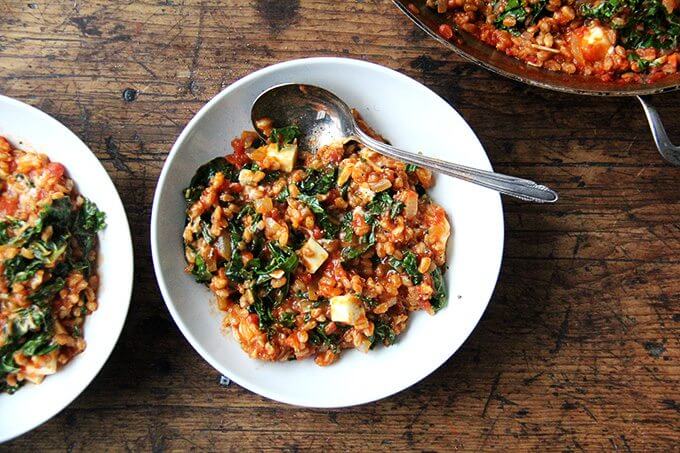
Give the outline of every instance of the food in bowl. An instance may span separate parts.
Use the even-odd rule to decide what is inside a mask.
[[[233,154],[216,158],[199,168],[185,192],[186,224],[183,235],[187,271],[214,293],[218,308],[226,314],[223,322],[250,357],[270,361],[300,360],[313,356],[317,365],[329,365],[338,359],[342,350],[356,348],[365,352],[380,344],[390,346],[406,328],[410,313],[421,309],[433,314],[447,305],[447,297],[443,277],[450,228],[444,209],[431,200],[426,191],[434,182],[430,171],[385,157],[351,140],[327,145],[314,154],[298,147],[299,130],[295,126],[273,129],[268,119],[258,123],[266,132],[266,142],[248,130],[232,142]]]
[[[14,393],[26,382],[41,383],[46,376],[55,373],[86,347],[83,333],[85,317],[97,309],[97,233],[105,227],[105,214],[92,202],[78,194],[71,179],[67,178],[64,165],[50,161],[47,156],[14,148],[5,138],[0,137],[0,392]]]
[[[560,72],[596,77],[607,82],[652,82],[677,71],[680,46],[680,0],[425,0],[426,5],[439,13],[447,16],[447,22],[439,26],[439,35],[451,40],[455,29],[463,30],[495,48],[532,66]],[[410,4],[414,13],[419,12],[415,4]]]

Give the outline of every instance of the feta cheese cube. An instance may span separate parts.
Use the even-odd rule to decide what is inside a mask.
[[[265,177],[265,173],[261,171],[253,171],[246,169],[242,169],[239,174],[238,178],[241,185],[248,186],[255,186]]]
[[[351,325],[355,325],[356,323],[365,313],[363,306],[358,298],[354,295],[350,294],[338,296],[330,298],[331,314],[331,319],[335,322],[339,322]]]
[[[280,149],[278,144],[273,143],[268,146],[267,151],[267,157],[277,161],[281,170],[285,172],[290,172],[293,170],[297,156],[298,149],[297,144],[284,144]]]
[[[302,247],[299,251],[300,260],[306,268],[309,273],[315,273],[329,256],[325,249],[315,240],[310,237],[306,243]]]

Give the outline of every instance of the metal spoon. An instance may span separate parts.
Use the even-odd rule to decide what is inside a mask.
[[[292,84],[284,84],[265,91],[255,101],[251,109],[251,119],[256,131],[265,139],[265,134],[258,128],[257,121],[266,118],[271,119],[275,127],[297,125],[303,134],[299,144],[302,149],[315,152],[321,147],[333,142],[351,137],[368,147],[384,155],[440,173],[467,181],[523,200],[544,203],[552,203],[558,200],[557,193],[544,186],[528,180],[464,166],[438,159],[401,150],[372,138],[359,128],[348,106],[334,94],[322,88],[310,85]]]

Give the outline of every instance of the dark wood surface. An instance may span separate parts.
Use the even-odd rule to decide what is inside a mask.
[[[41,108],[67,125],[91,147],[110,173],[125,203],[132,229],[137,264],[132,305],[120,342],[102,372],[79,398],[53,420],[1,448],[12,451],[57,450],[285,449],[384,450],[470,450],[491,449],[653,451],[677,451],[680,434],[679,354],[680,292],[680,169],[665,164],[656,152],[640,108],[632,98],[595,99],[542,91],[499,78],[447,52],[417,29],[386,0],[126,1],[93,0],[0,0],[0,92]],[[545,182],[559,191],[562,200],[554,206],[538,206],[505,199],[506,237],[504,264],[495,295],[477,329],[456,355],[428,378],[397,395],[372,404],[338,410],[306,410],[269,401],[235,385],[219,386],[220,376],[192,350],[173,323],[159,293],[152,269],[148,233],[153,190],[169,148],[192,115],[221,89],[250,72],[281,60],[320,55],[346,56],[376,62],[401,71],[426,84],[452,104],[477,132],[497,170]],[[680,94],[666,94],[655,99],[674,137],[680,141]],[[1,423],[11,421],[11,414],[0,413]]]

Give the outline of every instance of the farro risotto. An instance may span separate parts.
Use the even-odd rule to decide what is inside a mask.
[[[439,27],[439,35],[451,40],[455,28],[463,30],[490,45],[533,66],[555,71],[596,77],[604,81],[633,82],[650,82],[677,72],[680,41],[680,0],[426,0],[426,5],[447,16],[447,22]]]
[[[97,232],[105,227],[105,216],[95,204],[77,194],[72,180],[65,176],[65,166],[51,161],[44,155],[13,148],[5,138],[0,137],[0,392],[14,393],[27,381],[39,384],[48,375],[55,373],[86,347],[83,331],[86,316],[98,308],[96,294],[98,283],[96,272]]]
[[[429,198],[426,191],[434,182],[430,171],[385,157],[351,140],[323,147],[315,155],[297,147],[300,131],[294,126],[272,129],[267,119],[259,123],[269,138],[265,143],[253,132],[247,131],[232,141],[233,154],[216,158],[199,168],[184,194],[187,205],[186,226],[183,235],[188,272],[215,294],[218,308],[226,314],[223,323],[251,358],[271,361],[298,360],[313,356],[317,365],[329,365],[339,358],[342,349],[356,348],[365,352],[380,344],[390,346],[406,328],[410,312],[424,310],[433,315],[448,303],[443,277],[450,227],[443,209]]]

